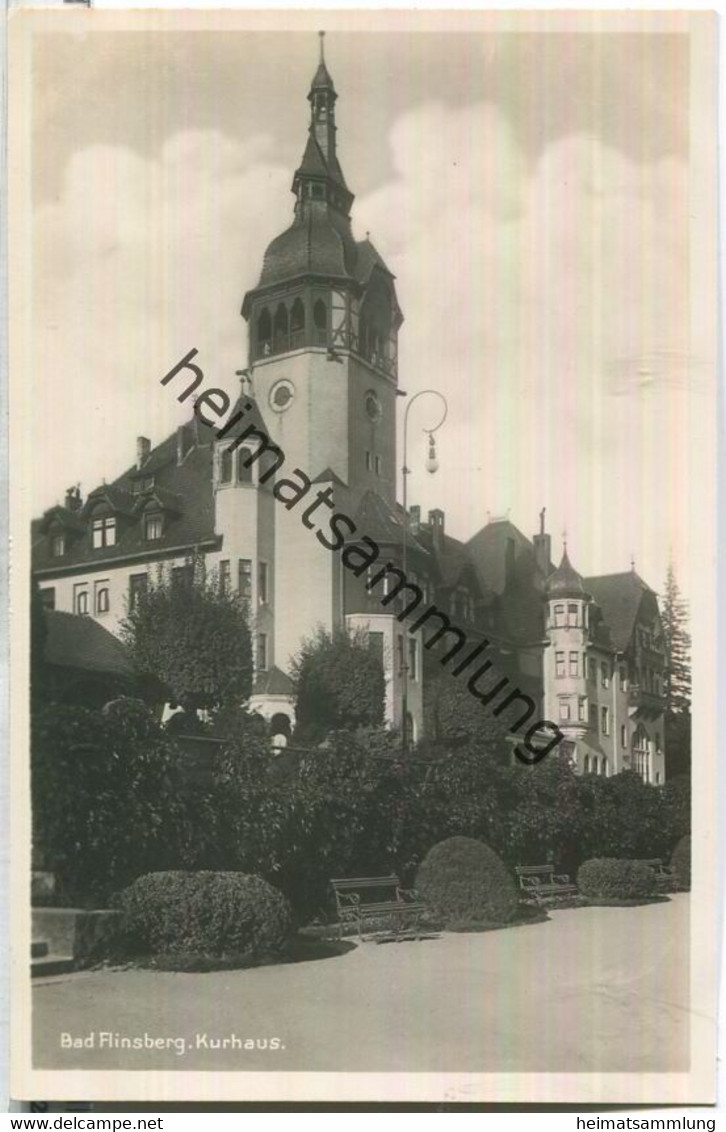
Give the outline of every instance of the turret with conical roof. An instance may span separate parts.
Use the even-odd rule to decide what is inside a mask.
[[[582,600],[587,596],[584,587],[581,575],[576,571],[570,562],[565,543],[562,558],[558,567],[548,577],[546,583],[546,591],[548,598],[560,597],[558,598],[571,597]]]

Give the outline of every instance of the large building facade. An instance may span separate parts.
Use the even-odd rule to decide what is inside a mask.
[[[506,519],[492,519],[465,544],[446,533],[444,511],[432,510],[425,522],[415,506],[407,516],[396,502],[398,366],[397,338],[403,322],[394,277],[369,239],[357,242],[351,230],[352,195],[337,156],[334,84],[322,58],[309,92],[310,120],[302,161],[293,177],[293,221],[267,248],[257,286],[245,295],[241,312],[248,326],[249,358],[239,399],[229,416],[244,415],[249,439],[214,428],[197,414],[156,447],[138,437],[130,468],[83,499],[75,489],[33,524],[33,567],[46,607],[95,619],[113,632],[160,569],[184,584],[193,559],[201,557],[223,587],[236,590],[248,602],[255,645],[256,678],[251,706],[267,718],[273,734],[288,734],[294,725],[294,697],[288,670],[301,642],[318,627],[360,630],[383,661],[387,684],[387,719],[400,729],[405,705],[408,734],[415,742],[424,732],[424,684],[435,676],[426,625],[413,631],[401,616],[405,596],[382,564],[400,568],[405,554],[407,579],[474,642],[487,641],[520,688],[560,730],[575,767],[582,773],[610,774],[631,768],[656,785],[665,780],[663,737],[663,636],[655,593],[633,572],[587,579],[576,572],[565,553],[555,570],[542,513],[539,531],[530,541]],[[315,532],[320,516],[345,515],[350,519],[337,547],[359,548],[361,569],[351,570]],[[291,468],[317,501],[318,519],[291,504]],[[187,359],[168,377],[170,392],[193,395],[193,360]],[[376,544],[381,560],[365,567],[364,544]],[[273,463],[262,435],[285,457]]]

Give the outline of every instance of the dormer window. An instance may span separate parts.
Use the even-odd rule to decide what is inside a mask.
[[[64,556],[66,549],[66,536],[62,533],[52,535],[51,542],[51,553],[52,557],[60,557]]]
[[[93,519],[92,524],[92,544],[94,549],[114,546],[116,543],[116,518],[111,515],[104,515]]]
[[[146,514],[145,519],[145,537],[147,541],[152,541],[160,539],[163,533],[163,519],[161,513],[157,512],[151,512]]]

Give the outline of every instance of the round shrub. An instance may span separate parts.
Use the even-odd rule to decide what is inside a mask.
[[[596,858],[585,862],[580,868],[577,875],[577,886],[581,895],[593,903],[618,903],[636,901],[646,899],[656,894],[657,887],[655,873],[652,868],[641,861],[636,860],[612,858]]]
[[[290,930],[291,917],[288,903],[281,893],[260,877],[236,872],[196,872],[170,871],[147,874],[139,878],[122,893],[121,900],[126,935],[132,948],[144,955],[167,957],[186,956],[191,962],[203,958],[232,961],[239,966],[254,964],[280,955]]]
[[[433,847],[420,865],[416,879],[416,887],[422,899],[434,914],[448,925],[470,922],[483,923],[507,923],[515,917],[519,902],[516,887],[503,862],[491,848],[474,839],[458,836],[444,840]]]
[[[691,884],[691,838],[689,834],[681,838],[676,845],[671,858],[671,863],[675,870],[677,884],[679,889],[686,891],[690,890]]]

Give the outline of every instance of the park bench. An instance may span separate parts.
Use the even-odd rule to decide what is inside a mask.
[[[577,888],[567,874],[555,874],[553,864],[532,866],[518,866],[515,870],[522,891],[528,898],[532,898],[539,904],[562,897],[576,894]]]
[[[417,897],[414,891],[403,888],[398,877],[393,874],[381,877],[334,878],[329,882],[334,894],[340,936],[346,926],[357,927],[359,938],[363,940],[363,926],[366,920],[389,922],[393,927],[395,938],[399,941],[403,936],[403,929],[413,921],[413,931],[417,939],[420,934],[419,922],[425,906]],[[386,935],[380,931],[372,934],[379,936]]]
[[[655,871],[656,882],[657,886],[662,888],[675,886],[676,882],[675,871],[673,866],[665,865],[661,859],[648,859],[641,862],[651,868]]]

